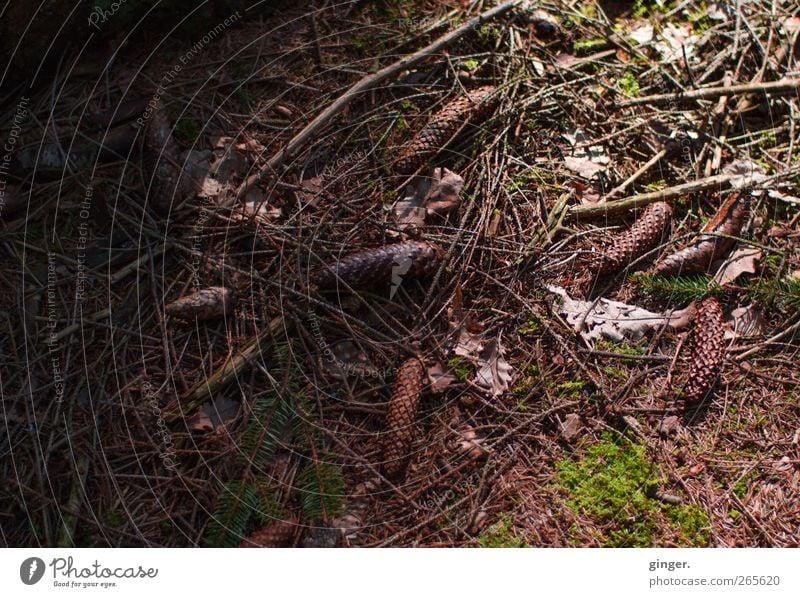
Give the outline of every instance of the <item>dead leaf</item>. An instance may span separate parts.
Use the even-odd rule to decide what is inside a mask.
[[[484,347],[484,345],[479,335],[472,333],[468,328],[467,321],[465,321],[458,327],[459,335],[454,351],[456,355],[464,357],[472,361],[477,360]]]
[[[740,307],[733,310],[727,320],[725,326],[725,338],[730,339],[758,336],[763,335],[767,327],[767,323],[759,306],[753,303],[745,307]]]
[[[343,379],[348,376],[378,376],[378,370],[366,354],[353,342],[349,340],[343,340],[335,344],[321,354],[326,371],[334,378]]]
[[[303,201],[313,207],[317,205],[322,197],[323,191],[323,176],[324,168],[317,165],[311,165],[303,174],[300,184],[300,194]]]
[[[475,380],[476,384],[491,391],[492,396],[496,397],[502,395],[508,388],[513,376],[513,369],[503,356],[504,351],[501,342],[500,336],[495,340],[489,341],[484,349],[480,354],[478,364],[480,367],[477,372]]]
[[[593,178],[596,174],[605,170],[605,166],[597,163],[586,157],[568,156],[564,158],[564,164],[566,168],[584,178],[589,179]]]
[[[612,300],[602,299],[596,303],[572,299],[563,288],[556,286],[547,286],[548,291],[557,296],[554,306],[565,317],[567,322],[586,342],[589,346],[593,346],[595,341],[601,338],[621,343],[627,339],[638,340],[647,332],[682,319],[681,313],[673,313],[667,316]]]
[[[731,187],[737,189],[754,185],[766,179],[767,175],[763,166],[751,160],[745,159],[739,159],[729,163],[722,168],[722,173],[735,176],[730,181]]]
[[[647,23],[631,31],[629,35],[632,40],[637,42],[640,46],[651,42],[654,37],[654,28],[652,24]]]
[[[456,377],[451,373],[445,370],[442,364],[437,362],[436,364],[427,368],[427,373],[429,381],[429,388],[432,393],[436,394],[444,392],[452,383],[456,381]]]
[[[423,226],[427,215],[442,215],[457,207],[460,202],[460,193],[463,187],[464,181],[459,175],[445,168],[435,168],[432,177],[416,176],[406,188],[403,198],[396,202],[394,209],[394,216],[400,228]]]
[[[677,416],[672,415],[664,418],[659,426],[659,434],[665,437],[676,435],[681,426],[681,419]]]
[[[565,416],[563,423],[561,421],[560,429],[562,438],[566,441],[570,441],[576,437],[581,431],[583,426],[579,415],[575,413],[570,413]]]
[[[435,168],[431,187],[426,199],[425,205],[428,215],[441,214],[447,213],[458,206],[460,202],[460,194],[464,184],[464,179],[457,174],[445,168]]]
[[[682,60],[685,54],[687,60],[693,56],[696,50],[698,42],[700,38],[692,33],[692,29],[686,24],[676,25],[669,23],[661,29],[659,36],[661,40],[654,42],[653,47],[662,55],[662,61],[668,63]]]
[[[191,431],[202,433],[214,432],[218,432],[238,414],[240,403],[234,400],[228,398],[223,395],[219,395],[212,400],[206,401],[199,407],[197,411],[187,422]]]
[[[762,250],[758,248],[742,244],[735,249],[724,261],[720,266],[715,274],[714,279],[719,285],[725,285],[734,281],[743,274],[748,273],[756,273],[758,264],[763,256]]]
[[[564,157],[564,164],[566,168],[586,179],[590,180],[597,174],[606,170],[606,166],[611,162],[603,145],[589,145],[591,139],[583,129],[578,128],[571,134],[564,134],[563,138],[573,146],[573,155]]]

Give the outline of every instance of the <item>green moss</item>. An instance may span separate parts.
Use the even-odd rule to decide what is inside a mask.
[[[575,381],[566,382],[556,386],[555,389],[561,397],[570,397],[574,398],[579,397],[586,385],[584,381],[577,380]]]
[[[585,456],[579,461],[565,460],[556,464],[558,487],[569,495],[567,505],[579,515],[591,518],[608,531],[601,537],[604,545],[614,547],[644,547],[656,545],[658,535],[665,530],[671,535],[678,534],[681,542],[687,545],[706,545],[709,539],[708,518],[704,510],[696,506],[670,506],[650,498],[662,482],[655,474],[654,467],[643,446],[605,434],[598,443],[589,448]]]
[[[460,357],[454,357],[449,359],[447,363],[453,374],[459,381],[466,381],[470,374],[471,370],[469,363]]]
[[[608,42],[606,38],[592,38],[575,41],[573,47],[576,52],[588,52],[600,49],[606,46]]]
[[[463,61],[462,65],[467,71],[471,71],[477,68],[479,64],[479,61],[475,59],[468,59]]]
[[[622,91],[629,97],[636,97],[639,95],[640,89],[637,77],[632,72],[628,71],[619,79],[619,85]]]
[[[484,24],[477,30],[477,34],[482,43],[495,43],[500,38],[501,34],[501,30],[496,25],[488,24]]]
[[[699,506],[692,504],[680,506],[666,506],[667,515],[675,527],[680,533],[683,540],[686,544],[696,546],[708,546],[711,536],[711,527],[709,518],[707,512]]]
[[[625,380],[629,377],[627,371],[611,366],[604,366],[602,369],[609,378],[613,380]]]
[[[115,510],[110,510],[105,513],[104,518],[105,525],[111,528],[118,528],[123,525],[125,521],[125,517],[119,512]]]
[[[482,533],[478,539],[479,546],[485,548],[519,548],[526,547],[524,540],[518,536],[514,528],[513,521],[509,515],[503,514],[498,521],[489,527]]]
[[[643,18],[657,12],[666,13],[672,9],[672,2],[664,2],[662,6],[655,0],[635,0],[633,5],[632,14],[634,18]]]
[[[708,15],[708,8],[705,2],[701,2],[696,11],[690,11],[687,16],[689,21],[692,25],[695,32],[701,33],[711,28],[714,22]]]
[[[409,129],[410,128],[408,123],[405,119],[404,117],[400,116],[397,120],[396,124],[396,128],[399,132],[403,132]]]
[[[185,117],[179,120],[175,126],[174,131],[176,139],[184,144],[190,145],[194,144],[200,134],[201,128],[200,122],[193,118]]]
[[[605,351],[623,355],[645,355],[647,352],[646,344],[630,344],[626,343],[620,344],[616,344],[606,340],[599,340],[596,345],[597,350]]]
[[[528,316],[526,323],[517,330],[520,335],[525,335],[537,333],[541,330],[541,320],[539,316],[531,311]]]

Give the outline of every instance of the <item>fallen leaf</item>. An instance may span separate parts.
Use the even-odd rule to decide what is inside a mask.
[[[464,181],[459,175],[445,168],[435,168],[432,177],[416,176],[406,188],[403,198],[396,202],[394,209],[395,218],[401,228],[420,226],[424,225],[426,216],[437,214],[442,215],[457,207],[460,202],[460,193],[463,187]]]
[[[664,418],[661,422],[659,428],[659,434],[665,437],[675,435],[679,430],[681,426],[681,422],[678,416],[671,415]]]
[[[671,23],[662,28],[659,35],[660,40],[655,42],[652,46],[662,55],[662,61],[668,63],[682,60],[685,55],[688,61],[694,54],[700,37],[693,35],[691,27],[683,24],[678,26]]]
[[[564,157],[564,164],[566,168],[575,173],[588,180],[592,179],[597,174],[606,170],[606,166],[611,162],[603,145],[589,145],[590,139],[583,129],[578,128],[571,134],[564,134],[563,138],[573,146],[573,155]]]
[[[480,354],[478,362],[479,368],[476,374],[475,383],[478,385],[491,391],[492,396],[496,397],[502,395],[508,388],[513,376],[513,369],[503,356],[503,350],[500,336],[495,340],[489,341],[484,349]]]
[[[459,334],[454,351],[456,355],[461,356],[473,361],[477,359],[484,346],[480,336],[469,331],[466,320],[458,328]]]
[[[631,31],[629,35],[631,39],[641,45],[647,44],[653,40],[654,36],[654,28],[652,24],[647,23]]]
[[[427,372],[429,383],[429,388],[432,393],[436,394],[444,392],[452,383],[456,381],[456,377],[451,373],[445,370],[442,364],[437,362],[436,364],[427,368]]]
[[[580,416],[575,413],[570,413],[565,416],[564,420],[560,425],[560,430],[562,438],[566,441],[571,441],[579,434],[583,427],[581,421]]]
[[[756,273],[757,267],[759,262],[763,256],[762,250],[756,247],[745,245],[740,245],[728,256],[720,266],[715,274],[714,279],[719,285],[725,285],[734,281],[743,274],[748,273]]]
[[[240,402],[228,398],[223,395],[219,395],[212,400],[206,401],[199,407],[197,411],[187,422],[191,431],[203,433],[220,431],[222,427],[232,420],[239,412]]]
[[[597,163],[586,157],[566,156],[564,159],[564,164],[567,169],[587,179],[590,179],[600,172],[604,171],[606,168],[602,165]]]
[[[593,346],[595,341],[602,338],[616,342],[622,342],[628,339],[637,340],[643,337],[648,331],[683,320],[683,312],[677,312],[667,315],[656,313],[634,306],[602,298],[597,303],[571,299],[565,289],[557,286],[547,286],[548,291],[557,296],[554,305],[561,314],[565,316],[567,322],[586,342],[589,346]]]
[[[722,173],[735,176],[730,181],[730,186],[736,189],[751,186],[766,179],[767,175],[762,165],[747,159],[739,159],[729,163],[722,168]]]
[[[367,355],[353,342],[349,340],[342,340],[321,353],[321,357],[324,361],[324,367],[334,378],[343,379],[348,376],[372,376],[377,377],[379,372]]]
[[[725,326],[725,338],[730,339],[758,336],[762,335],[766,329],[767,323],[759,306],[753,303],[745,307],[740,307],[733,310],[727,320]]]

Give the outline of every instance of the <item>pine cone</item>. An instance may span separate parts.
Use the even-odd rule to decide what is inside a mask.
[[[672,212],[670,205],[664,202],[657,202],[648,206],[643,213],[629,229],[615,236],[612,243],[599,258],[598,269],[598,274],[607,274],[621,270],[633,261],[654,248],[661,239]]]
[[[221,317],[232,312],[236,301],[236,293],[234,289],[227,287],[209,287],[181,298],[165,306],[165,310],[168,315],[176,316],[188,320],[196,319],[201,320],[206,320]]]
[[[396,170],[401,174],[407,175],[412,173],[431,157],[438,153],[447,142],[469,121],[477,124],[486,119],[493,111],[497,103],[496,88],[492,86],[485,86],[472,91],[465,97],[458,98],[447,103],[440,111],[436,113],[424,128],[419,131],[403,151],[396,165]]]
[[[404,471],[410,446],[414,436],[414,426],[424,381],[424,366],[417,358],[412,358],[405,361],[399,369],[388,411],[387,424],[387,434],[384,450],[384,472],[391,477],[395,477]]]
[[[178,146],[171,134],[172,126],[163,103],[158,100],[149,115],[146,127],[143,154],[143,163],[145,170],[145,182],[149,189],[150,202],[158,211],[167,212],[171,205],[179,203],[188,198],[197,191],[195,185],[180,165]]]
[[[335,264],[316,270],[309,275],[310,282],[322,289],[336,288],[342,282],[354,287],[360,287],[391,282],[397,286],[405,279],[424,278],[434,273],[444,257],[445,251],[437,244],[421,241],[407,241],[399,243],[362,251],[345,257]]]
[[[698,306],[691,337],[692,359],[688,372],[688,380],[684,387],[684,395],[687,403],[694,403],[703,398],[712,387],[718,375],[723,360],[724,349],[723,311],[720,304],[716,298],[711,297],[702,301]]]
[[[276,548],[289,546],[293,543],[298,527],[295,521],[291,520],[278,520],[255,532],[239,544],[238,548],[267,548],[272,547]]]
[[[653,273],[666,276],[700,272],[705,271],[715,261],[728,251],[734,243],[734,239],[715,235],[719,234],[736,237],[740,233],[749,209],[750,201],[749,193],[737,193],[730,197],[722,206],[716,216],[707,223],[698,239],[691,245],[667,257],[653,268]]]

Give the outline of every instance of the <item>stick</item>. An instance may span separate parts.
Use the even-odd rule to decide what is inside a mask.
[[[800,89],[800,78],[785,78],[777,81],[762,83],[750,83],[741,85],[703,88],[682,93],[662,94],[632,99],[617,103],[616,107],[627,107],[648,104],[665,104],[673,102],[692,101],[703,99],[713,99],[725,96],[762,92],[766,94]]]
[[[391,64],[375,73],[363,78],[352,86],[289,141],[285,147],[276,153],[255,173],[246,179],[237,190],[235,197],[229,196],[221,204],[226,207],[241,199],[270,172],[278,168],[300,148],[310,140],[354,99],[364,92],[376,86],[400,72],[417,64],[427,57],[435,54],[462,36],[488,21],[523,3],[525,0],[508,0],[494,8],[486,11],[468,21],[456,29],[439,38],[424,48]]]
[[[249,365],[250,361],[261,355],[262,344],[281,329],[285,321],[283,317],[275,317],[264,330],[260,331],[237,355],[233,357],[219,370],[206,379],[198,383],[181,397],[164,408],[164,418],[167,422],[171,422],[192,411],[207,399],[211,398],[221,389],[236,377]]]
[[[638,170],[633,175],[611,191],[601,200],[601,204],[605,202],[623,191],[637,180],[651,168],[657,164],[660,160],[666,156],[668,152],[666,149],[662,149],[657,153],[645,164]]]
[[[676,198],[686,194],[711,188],[726,184],[731,180],[737,178],[737,175],[727,174],[722,174],[682,184],[653,192],[634,195],[630,197],[597,205],[578,205],[570,208],[569,214],[573,219],[582,218],[594,218],[604,216],[618,215],[638,207],[642,207],[658,201],[663,201]]]

